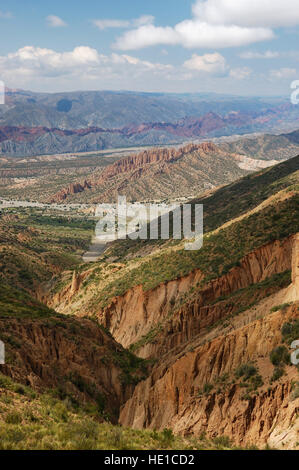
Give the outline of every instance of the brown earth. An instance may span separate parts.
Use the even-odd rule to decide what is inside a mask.
[[[81,404],[91,401],[96,401],[100,395],[105,403],[105,410],[114,422],[117,418],[120,405],[126,401],[133,391],[133,385],[123,383],[124,371],[115,359],[117,355],[125,360],[126,354],[122,347],[118,344],[95,323],[88,319],[60,318],[52,317],[48,319],[16,319],[10,318],[0,319],[0,330],[6,346],[6,364],[0,367],[0,371],[22,384],[31,386],[34,390],[43,391],[49,389],[56,389],[63,396],[71,396]],[[145,374],[136,368],[135,373],[137,377]]]
[[[167,338],[168,347],[175,346],[178,341],[186,341],[193,335],[198,333],[200,328],[208,326],[230,313],[217,306],[206,307],[207,304],[211,303],[220,297],[262,281],[274,274],[283,272],[291,268],[291,258],[293,239],[291,237],[281,242],[277,241],[262,247],[249,254],[241,261],[240,265],[233,268],[228,274],[210,282],[200,289],[200,294],[193,303],[187,305],[173,315],[170,322]],[[199,269],[187,276],[161,284],[154,289],[144,292],[141,285],[127,291],[125,295],[114,299],[108,307],[99,312],[99,319],[111,332],[115,339],[125,347],[135,343],[152,330],[152,328],[165,319],[170,312],[172,304],[177,302],[178,298],[202,281],[203,276]],[[152,354],[150,345],[140,354],[144,357]]]
[[[298,421],[299,399],[291,400],[291,381],[297,377],[295,367],[289,367],[287,373],[280,382],[269,387],[265,385],[259,393],[247,399],[242,399],[243,391],[239,384],[233,382],[232,374],[237,367],[254,360],[261,373],[265,384],[274,370],[269,358],[270,351],[281,342],[280,330],[284,322],[293,318],[298,318],[298,305],[293,305],[287,313],[275,312],[262,319],[253,322],[225,336],[221,336],[203,345],[197,345],[195,339],[175,354],[170,354],[157,364],[148,379],[137,385],[133,395],[121,410],[120,421],[121,425],[140,428],[162,429],[169,426],[177,433],[200,435],[205,432],[209,438],[224,435],[232,439],[236,444],[264,446],[267,442],[275,447],[296,448],[299,425]],[[219,391],[214,391],[205,396],[199,394],[205,384],[216,382],[224,373],[229,375],[229,382]]]
[[[92,174],[86,179],[75,183],[63,188],[51,198],[51,202],[62,202],[70,196],[86,191],[85,198],[92,202],[109,202],[117,200],[117,194],[125,195],[132,200],[151,200],[166,197],[186,197],[204,190],[211,189],[224,183],[232,181],[248,173],[249,170],[240,168],[243,157],[225,152],[211,142],[199,144],[188,144],[178,149],[172,148],[155,148],[125,157],[108,166],[99,174],[98,171]]]
[[[269,298],[268,310],[263,312],[259,318],[249,316],[246,311],[239,317],[239,322],[211,336],[207,327],[215,325],[218,320],[231,313],[217,305],[205,305],[245,287],[262,281],[278,273],[284,272],[292,267],[292,254],[296,253],[296,237],[291,237],[281,242],[276,242],[264,246],[246,256],[240,264],[223,277],[211,282],[202,289],[199,297],[183,306],[164,324],[155,341],[143,347],[139,352],[142,356],[159,358],[149,378],[138,384],[132,396],[122,408],[120,416],[120,424],[136,428],[163,429],[168,426],[177,433],[200,435],[205,432],[210,439],[224,434],[241,446],[256,445],[262,447],[267,443],[277,448],[295,448],[299,424],[297,418],[299,399],[292,399],[292,382],[298,376],[293,366],[287,366],[286,374],[277,382],[269,385],[274,368],[269,359],[270,352],[281,343],[281,328],[286,321],[298,318],[298,303],[291,306],[287,311],[269,312],[277,295]],[[144,292],[140,286],[133,289],[120,298],[115,299],[103,313],[102,319],[119,341],[128,346],[139,340],[169,315],[171,300],[186,292],[201,280],[201,273],[197,271],[184,278],[161,285],[152,291]],[[255,364],[264,382],[258,393],[244,399],[244,389],[234,379],[234,371],[238,366],[251,362]],[[228,382],[220,390],[201,395],[201,391],[206,384],[216,384],[225,374],[229,377]]]
[[[270,352],[282,342],[281,330],[284,323],[298,319],[299,306],[298,299],[295,303],[287,308],[283,306],[276,311],[264,311],[259,318],[254,318],[245,312],[241,315],[246,320],[244,324],[240,318],[232,327],[232,331],[220,330],[211,337],[204,328],[215,321],[204,309],[201,317],[197,316],[197,329],[194,320],[194,309],[198,315],[200,309],[188,306],[180,313],[183,318],[177,331],[164,329],[161,333],[167,346],[162,353],[161,349],[153,347],[150,352],[159,359],[148,379],[137,385],[133,395],[122,408],[120,416],[120,423],[125,426],[140,428],[162,429],[169,426],[176,433],[200,435],[204,433],[211,438],[221,435],[227,436],[239,445],[246,446],[254,445],[262,447],[267,444],[276,448],[296,448],[298,443],[299,423],[298,417],[299,399],[293,396],[293,383],[298,378],[295,366],[287,366],[285,373],[279,381],[270,381],[274,368],[270,360]],[[235,280],[231,273],[205,291],[203,297],[216,296],[242,286],[247,282],[258,282],[273,273],[293,267],[292,286],[297,288],[298,237],[288,238],[285,242],[268,245],[247,256],[241,264],[240,270]],[[263,384],[256,393],[244,395],[244,389],[233,373],[240,365],[253,363],[259,372]],[[177,333],[175,344],[167,339]],[[205,386],[210,388],[204,394]]]
[[[146,292],[139,285],[129,290],[125,295],[115,298],[108,307],[99,311],[98,318],[123,346],[128,347],[141,341],[141,345],[136,350],[139,356],[157,360],[148,378],[137,385],[132,395],[121,408],[119,421],[121,425],[140,429],[144,428],[157,429],[171,428],[176,434],[201,436],[205,432],[208,438],[226,435],[237,445],[246,446],[255,445],[261,448],[267,445],[277,448],[294,449],[298,441],[299,424],[298,419],[299,399],[293,397],[293,382],[299,379],[295,366],[286,366],[285,373],[278,381],[270,382],[275,369],[270,360],[270,352],[282,342],[281,329],[284,323],[298,318],[298,296],[291,306],[274,311],[270,308],[287,301],[289,290],[297,287],[298,236],[294,235],[284,240],[264,245],[246,256],[227,274],[202,286],[195,295],[174,311],[173,307],[202,281],[203,275],[197,270],[182,278],[161,284],[156,288]],[[231,318],[239,304],[221,299],[277,275],[293,268],[292,285],[281,290],[277,287],[264,289],[255,306]],[[253,363],[264,382],[256,392],[245,395],[246,390],[235,377],[235,371],[240,365]],[[65,295],[71,299],[75,296],[86,273],[74,276],[71,284],[65,288]],[[157,330],[151,339],[142,343],[143,338]],[[203,393],[204,387],[211,385],[213,390]],[[249,302],[253,300],[255,294],[250,294]]]

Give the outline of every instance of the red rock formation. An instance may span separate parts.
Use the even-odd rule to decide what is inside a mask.
[[[165,350],[190,339],[199,332],[200,326],[207,326],[220,318],[224,314],[229,313],[219,311],[215,308],[208,308],[204,306],[220,297],[228,295],[238,290],[259,282],[277,273],[286,271],[291,268],[293,238],[291,237],[281,242],[277,241],[263,246],[244,257],[239,266],[234,267],[229,273],[210,282],[200,289],[200,295],[195,301],[177,312],[172,318],[172,324],[168,333],[165,337],[165,343],[161,347]],[[154,289],[144,292],[142,286],[137,286],[130,290],[123,296],[115,298],[108,307],[99,312],[99,317],[105,326],[109,328],[116,340],[126,347],[138,341],[160,322],[166,318],[171,307],[171,303],[204,279],[200,270],[196,270],[187,276],[161,284]],[[157,349],[157,344],[144,350],[143,357],[153,354],[158,355],[162,352]]]
[[[155,164],[161,165],[157,171],[167,171],[165,164],[170,162],[177,161],[185,155],[189,154],[195,151],[199,152],[200,156],[203,157],[207,154],[219,151],[218,147],[211,143],[204,143],[200,144],[189,144],[178,149],[172,148],[157,148],[134,154],[117,161],[104,169],[99,178],[88,181],[85,180],[83,183],[74,183],[56,193],[50,202],[61,202],[67,198],[70,194],[75,194],[91,188],[103,185],[111,179],[123,174],[129,174],[129,179],[138,179],[148,169]]]
[[[212,341],[202,345],[191,343],[175,355],[170,355],[159,362],[148,379],[137,385],[133,395],[121,410],[120,421],[122,425],[137,428],[161,429],[168,427],[178,433],[199,435],[205,432],[210,438],[225,435],[232,439],[235,444],[264,446],[268,442],[276,447],[295,448],[297,440],[299,399],[291,399],[291,382],[296,376],[296,368],[289,367],[288,374],[281,382],[270,387],[266,384],[259,393],[245,400],[240,399],[245,390],[235,384],[229,385],[220,392],[215,391],[203,396],[198,395],[204,384],[211,383],[223,374],[233,374],[236,367],[249,361],[256,360],[257,366],[263,366],[263,378],[268,380],[274,370],[269,358],[270,351],[281,342],[281,329],[284,322],[296,317],[298,306],[294,305],[286,312],[276,312],[268,315],[264,318],[253,322],[226,336],[220,336]]]
[[[57,193],[56,194],[51,200],[51,203],[60,202],[61,202],[66,199],[69,195],[76,194],[85,191],[86,189],[90,189],[91,185],[88,181],[84,180],[83,184],[79,183],[71,183],[68,187],[63,189]]]
[[[206,153],[216,151],[217,147],[211,143],[204,143],[199,145],[189,144],[179,149],[171,148],[166,148],[146,150],[140,153],[131,155],[114,163],[106,168],[101,175],[98,184],[100,184],[108,179],[118,175],[118,174],[130,172],[146,165],[154,164],[160,162],[169,162],[177,160],[187,154],[197,150],[203,153]]]

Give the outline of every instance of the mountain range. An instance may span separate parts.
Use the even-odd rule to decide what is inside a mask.
[[[85,92],[50,94],[8,90],[6,94],[6,104],[0,108],[0,154],[22,156],[71,152],[86,152],[118,147],[126,147],[138,145],[158,145],[183,142],[187,140],[202,139],[239,134],[247,134],[255,132],[270,132],[295,128],[299,118],[299,110],[286,99],[242,98],[210,94],[186,95],[116,92]]]

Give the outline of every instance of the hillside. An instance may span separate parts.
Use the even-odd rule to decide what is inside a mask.
[[[229,143],[214,143],[209,142],[186,144],[182,146],[176,145],[169,149],[163,146],[155,148],[134,147],[93,152],[81,152],[32,156],[27,158],[19,157],[0,157],[0,190],[2,198],[23,200],[25,194],[27,200],[45,203],[50,201],[58,203],[92,203],[116,201],[117,194],[124,194],[131,201],[152,200],[170,200],[186,198],[190,199],[198,194],[235,180],[248,173],[272,166],[281,161],[294,157],[299,152],[299,146],[297,142],[298,132],[289,134],[260,136],[249,139],[239,139]],[[70,134],[69,138],[74,142],[74,134],[80,131],[63,131]]]
[[[242,139],[229,143],[222,144],[221,148],[228,152],[232,152],[254,158],[266,160],[274,160],[272,159],[281,160],[288,159],[297,155],[299,151],[299,131],[295,131],[287,134],[273,135],[266,134],[258,137]]]
[[[16,213],[15,209],[3,210],[0,219],[0,248],[1,252],[0,301],[0,339],[5,343],[5,364],[0,366],[1,373],[15,381],[28,386],[33,390],[28,392],[30,396],[51,391],[52,396],[62,403],[68,401],[75,410],[80,405],[85,413],[93,413],[101,422],[107,419],[116,424],[120,407],[132,392],[133,385],[147,375],[147,364],[122,348],[96,321],[62,316],[38,300],[40,286],[52,279],[58,280],[62,271],[76,269],[83,251],[87,248],[93,223],[81,218],[44,213],[40,210]],[[1,376],[0,382],[1,398],[1,422],[3,425],[3,386],[9,383]],[[26,395],[25,389],[20,386],[15,388],[17,394]]]
[[[146,150],[140,153],[126,157],[106,167],[102,172],[93,174],[80,183],[71,184],[68,188],[64,188],[51,198],[51,202],[76,201],[93,203],[106,202],[115,202],[119,194],[124,195],[130,200],[137,201],[187,197],[236,179],[248,172],[241,169],[238,157],[221,151],[215,144],[206,143],[196,145],[192,144],[176,149],[156,149]]]
[[[239,218],[245,216],[256,208],[258,212],[262,209],[267,207],[268,203],[267,201],[275,203],[275,198],[283,200],[285,192],[287,194],[294,189],[296,191],[298,187],[299,156],[262,171],[256,172],[228,185],[222,187],[198,198],[193,199],[190,204],[203,204],[204,208],[204,232],[209,232],[215,230],[222,225]],[[130,258],[154,251],[162,246],[174,246],[178,245],[178,241],[164,242],[161,240],[139,240],[135,241],[127,240],[120,240],[113,243],[107,252],[107,257],[125,259]],[[280,191],[285,191],[281,194],[280,195]]]
[[[1,389],[0,404],[2,412],[0,418],[0,450],[7,450],[103,450],[190,450],[228,450],[234,447],[228,439],[216,439],[210,440],[203,436],[201,439],[190,437],[175,436],[168,428],[161,432],[144,430],[140,431],[113,425],[107,422],[100,422],[98,418],[98,411],[96,406],[79,406],[63,399],[49,391],[38,394],[29,387],[16,382],[1,374],[0,379]]]
[[[0,108],[0,126],[37,127],[76,129],[93,126],[104,128],[120,128],[134,124],[160,122],[173,123],[188,117],[199,117],[211,112],[221,115],[225,115],[230,112],[251,113],[258,112],[262,115],[269,109],[283,110],[287,106],[284,100],[274,100],[268,99],[236,97],[227,95],[213,94],[181,94],[95,91],[88,91],[65,93],[38,93],[22,90],[6,90],[6,106]]]

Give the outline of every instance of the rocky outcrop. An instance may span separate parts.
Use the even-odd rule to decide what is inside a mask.
[[[299,234],[295,234],[297,235],[294,238],[293,246],[292,261],[292,283],[294,287],[294,292],[295,296],[294,300],[299,300]]]
[[[292,285],[290,286],[286,295],[285,301],[287,302],[298,301],[299,299],[299,234],[297,234],[293,237],[292,256]]]
[[[276,273],[292,268],[292,286],[281,293],[297,287],[298,261],[298,234],[283,241],[267,245],[246,256],[238,266],[225,276],[213,281],[203,288],[195,301],[188,303],[169,318],[166,325],[161,330],[157,341],[143,349],[144,356],[152,355],[159,360],[148,379],[139,384],[131,397],[121,410],[120,421],[122,425],[140,429],[144,428],[161,429],[169,427],[177,433],[199,436],[204,433],[211,438],[224,435],[229,437],[235,444],[243,446],[257,445],[262,448],[267,444],[276,448],[293,449],[297,444],[299,400],[293,393],[293,382],[297,380],[297,369],[293,366],[287,366],[285,375],[278,382],[270,383],[274,368],[270,360],[270,352],[282,342],[281,329],[284,324],[298,318],[298,303],[294,303],[287,309],[263,312],[261,317],[251,316],[244,311],[243,317],[230,329],[222,329],[214,330],[214,335],[209,334],[208,326],[230,313],[229,309],[222,311],[221,304],[206,306],[208,302],[251,284],[259,282]],[[244,397],[244,389],[235,378],[235,371],[241,364],[254,363],[262,378],[263,384],[257,393]],[[202,393],[206,385],[208,392]],[[225,387],[219,386],[225,382]]]
[[[122,425],[140,429],[145,427],[155,429],[171,428],[177,433],[200,435],[205,432],[209,437],[225,435],[231,438],[236,444],[264,446],[268,442],[277,442],[277,436],[280,436],[280,445],[286,444],[286,448],[296,446],[296,440],[288,441],[287,436],[293,432],[299,409],[299,399],[291,399],[291,381],[296,375],[296,368],[288,367],[288,374],[281,382],[269,387],[267,383],[273,371],[269,358],[270,351],[281,342],[280,331],[284,322],[298,316],[298,305],[294,305],[286,312],[275,312],[249,324],[225,336],[220,336],[204,344],[198,344],[196,338],[174,354],[165,355],[155,367],[149,378],[138,385],[133,395],[121,410],[120,421]],[[224,390],[217,392],[215,386],[213,391],[205,395],[199,393],[206,384],[212,384],[225,373],[231,378],[236,367],[254,360],[262,375],[265,385],[258,394],[242,401],[243,389],[229,380]],[[281,436],[282,428],[286,432]]]
[[[152,172],[153,166],[155,166],[155,173],[162,173],[168,170],[167,164],[178,161],[187,155],[197,151],[197,158],[202,158],[206,155],[213,153],[220,153],[219,149],[212,143],[204,143],[196,145],[192,143],[178,149],[172,148],[159,148],[146,150],[137,154],[133,154],[119,160],[105,168],[99,177],[92,176],[89,181],[85,180],[80,183],[74,183],[63,189],[54,195],[51,202],[61,202],[66,199],[69,195],[76,194],[91,188],[95,189],[103,187],[105,192],[105,187],[109,184],[110,180],[114,181],[115,189],[122,190],[131,180],[138,180],[148,172]]]
[[[60,202],[64,201],[70,195],[72,195],[85,191],[86,189],[90,189],[91,185],[88,181],[84,180],[82,184],[80,183],[71,183],[68,187],[63,189],[56,194],[51,200],[51,203]]]
[[[234,267],[229,273],[208,283],[201,288],[195,287],[205,278],[200,270],[196,270],[187,276],[161,284],[154,289],[145,292],[141,286],[137,286],[130,290],[123,296],[115,298],[108,307],[99,312],[100,321],[109,329],[118,342],[127,347],[138,341],[160,323],[164,321],[179,297],[188,292],[192,287],[198,290],[198,295],[193,302],[189,303],[171,315],[168,335],[165,335],[165,342],[163,346],[163,351],[190,339],[199,332],[201,328],[207,327],[224,316],[230,314],[229,310],[223,311],[220,307],[206,307],[221,296],[226,296],[238,290],[259,282],[275,274],[291,269],[292,236],[284,241],[277,241],[261,247],[243,258],[238,266]],[[145,357],[154,354],[161,354],[156,345],[153,347],[149,346],[138,353]]]
[[[81,274],[75,271],[73,273],[71,288],[70,291],[70,295],[71,297],[75,295],[78,291],[80,287],[82,280]]]
[[[114,177],[120,174],[130,172],[138,169],[138,168],[157,163],[169,162],[173,162],[194,151],[197,151],[203,154],[217,151],[217,147],[211,143],[198,144],[200,145],[190,144],[178,149],[172,148],[167,148],[146,150],[138,154],[134,154],[120,160],[109,166],[104,170],[96,184],[103,184],[106,180]]]

